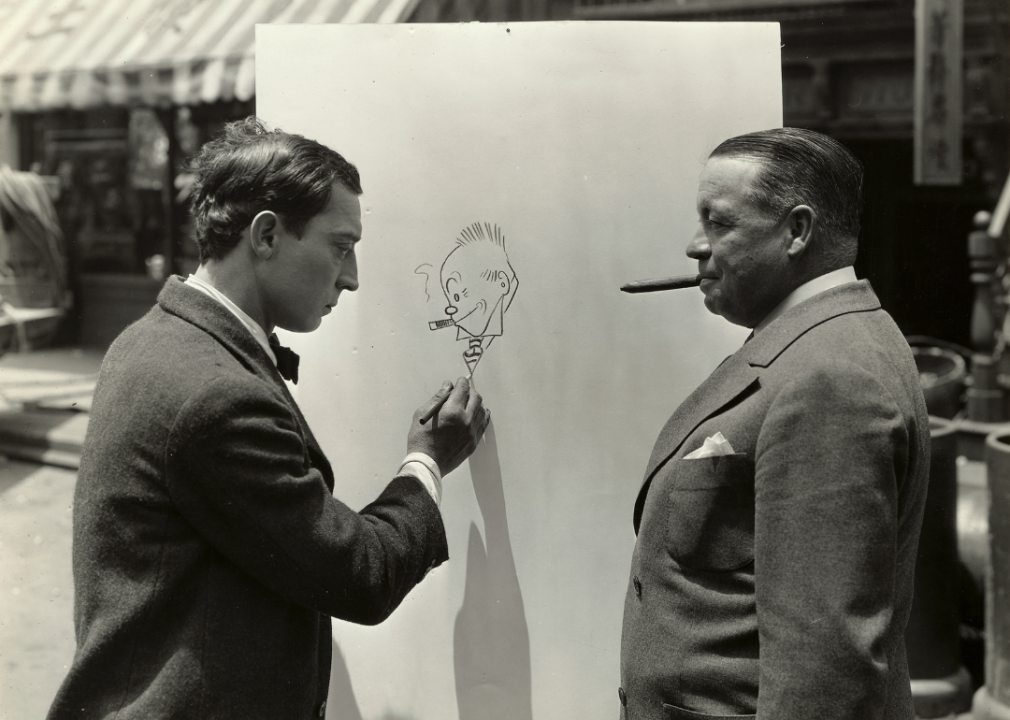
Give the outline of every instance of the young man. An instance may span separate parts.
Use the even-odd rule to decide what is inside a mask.
[[[333,498],[334,474],[281,378],[297,378],[297,358],[276,344],[273,328],[309,333],[336,306],[341,293],[358,289],[355,247],[362,235],[358,171],[335,152],[311,140],[265,128],[253,118],[226,127],[223,137],[206,145],[194,163],[198,180],[191,205],[202,264],[193,277],[169,279],[154,308],[118,338],[107,353],[95,397],[76,490],[74,522],[76,657],[49,713],[52,720],[67,718],[306,718],[324,716],[330,665],[330,616],[361,623],[381,623],[428,571],[448,558],[439,505],[442,478],[472,453],[489,417],[465,379],[448,384],[415,414],[408,436],[408,454],[396,476],[374,502],[357,513]],[[419,423],[422,413],[445,400],[431,422]]]

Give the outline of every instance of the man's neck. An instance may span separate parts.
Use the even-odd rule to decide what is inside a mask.
[[[831,288],[848,283],[858,281],[853,266],[847,266],[820,275],[798,286],[763,319],[753,329],[755,335],[759,333],[776,319],[795,306]]]
[[[255,284],[252,280],[252,268],[237,267],[238,263],[229,261],[225,260],[209,260],[201,263],[193,275],[213,287],[230,300],[259,325],[268,334],[274,331],[265,318]]]

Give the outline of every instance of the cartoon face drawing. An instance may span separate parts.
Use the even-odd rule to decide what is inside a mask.
[[[504,238],[499,228],[491,223],[474,223],[463,230],[457,239],[456,246],[444,260],[440,274],[440,284],[447,302],[445,312],[450,319],[429,323],[432,330],[455,325],[457,332],[457,340],[469,340],[469,346],[463,354],[471,373],[485,348],[494,338],[503,334],[503,315],[511,303],[518,285],[518,280],[505,252]]]
[[[502,335],[502,301],[509,296],[514,276],[502,250],[495,252],[494,246],[475,244],[459,246],[447,257],[441,275],[443,288],[448,304],[445,311],[452,319],[459,330],[473,336]]]

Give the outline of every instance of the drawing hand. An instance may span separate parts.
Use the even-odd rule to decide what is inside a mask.
[[[408,452],[422,452],[430,456],[438,465],[443,476],[451,472],[473,453],[487,425],[491,413],[483,407],[481,395],[472,387],[466,377],[459,379],[454,385],[447,381],[436,395],[414,413],[413,421],[408,437]],[[427,417],[431,418],[425,422],[421,422]],[[432,415],[432,408],[437,408]]]

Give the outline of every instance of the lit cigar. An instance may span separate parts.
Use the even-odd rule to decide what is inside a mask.
[[[650,292],[695,287],[699,286],[703,276],[695,274],[662,279],[634,281],[621,286],[621,291],[629,293],[637,293]]]

